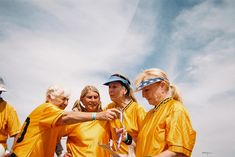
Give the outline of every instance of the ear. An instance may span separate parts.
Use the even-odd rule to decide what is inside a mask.
[[[165,82],[160,82],[159,86],[160,88],[165,90],[166,88],[166,86]]]
[[[47,101],[51,101],[51,96],[49,95],[47,95],[46,99]]]
[[[123,85],[124,92],[125,90],[124,94],[126,95],[128,91],[127,90]]]
[[[80,98],[80,101],[83,105],[84,103],[84,97],[82,98]]]

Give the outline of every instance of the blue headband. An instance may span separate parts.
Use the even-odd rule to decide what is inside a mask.
[[[162,78],[149,78],[151,79],[144,80],[137,86],[136,91],[142,90],[143,88],[150,85],[161,81],[165,79]]]

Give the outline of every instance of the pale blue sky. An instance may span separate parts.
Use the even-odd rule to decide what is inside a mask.
[[[62,84],[71,89],[72,94],[68,111],[77,97],[79,97],[80,91],[86,84],[93,84],[100,89],[104,106],[110,101],[106,86],[102,85],[111,73],[121,73],[127,76],[133,81],[138,73],[147,68],[157,67],[163,69],[169,74],[171,82],[177,84],[181,90],[185,104],[191,115],[192,123],[198,134],[193,157],[202,157],[202,152],[207,151],[212,152],[211,157],[233,156],[235,152],[235,126],[234,119],[235,68],[235,0],[164,0],[160,1],[150,0],[146,1],[142,0],[85,0],[58,0],[54,1],[42,0],[0,0],[0,57],[1,75],[5,80],[8,90],[3,95],[16,109],[22,122],[35,107],[44,101],[45,92],[48,86],[55,84]],[[152,107],[141,97],[141,93],[136,93],[138,100],[147,110]]]

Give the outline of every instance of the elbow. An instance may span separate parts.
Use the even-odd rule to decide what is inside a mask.
[[[71,115],[67,113],[64,113],[59,119],[57,122],[57,125],[66,125],[71,123],[72,119]]]

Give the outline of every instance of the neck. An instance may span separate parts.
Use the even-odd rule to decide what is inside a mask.
[[[122,109],[126,107],[129,103],[131,100],[130,98],[125,98],[125,99],[114,103],[118,104],[116,105]]]
[[[168,95],[166,95],[163,97],[162,98],[158,103],[157,106],[161,103],[166,99],[171,97],[171,96],[167,94]]]
[[[167,93],[165,93],[159,97],[158,100],[154,105],[154,106],[158,106],[159,104],[160,103],[164,100],[169,97]]]

